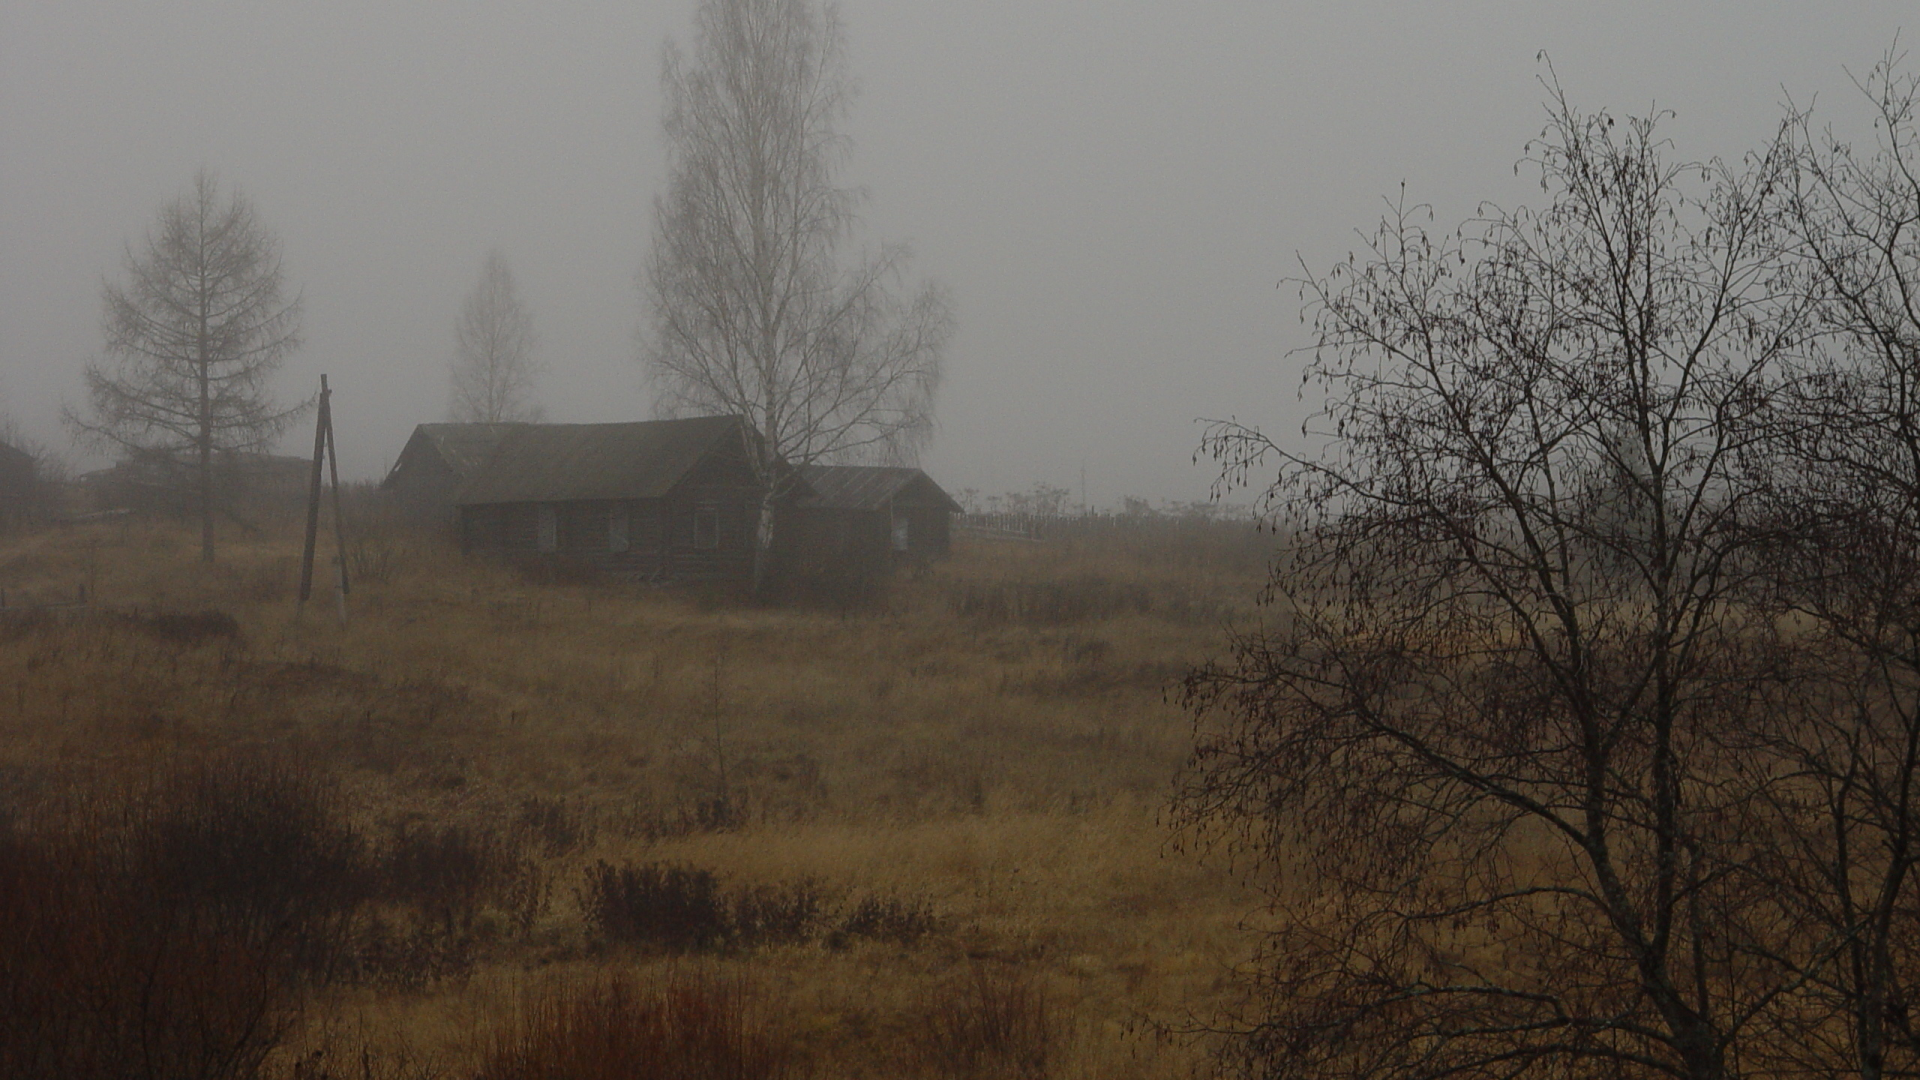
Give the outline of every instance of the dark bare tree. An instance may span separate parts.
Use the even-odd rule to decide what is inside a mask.
[[[865,259],[842,252],[853,233],[859,193],[837,180],[849,146],[839,127],[853,95],[838,12],[813,0],[703,0],[691,60],[669,43],[662,66],[670,190],[656,202],[653,247],[643,275],[652,321],[643,357],[663,415],[732,414],[743,416],[760,437],[749,454],[768,493],[760,513],[754,583],[763,582],[776,505],[792,475],[783,465],[863,456],[910,460],[930,435],[942,355],[952,324],[943,290],[928,283],[908,296],[899,291],[909,251],[896,243]]]
[[[204,170],[196,176],[191,191],[165,205],[140,252],[129,249],[125,262],[126,282],[103,287],[105,358],[87,366],[84,374],[90,410],[66,412],[69,425],[86,440],[131,456],[190,462],[202,525],[202,558],[213,560],[214,455],[269,448],[304,406],[285,408],[272,401],[267,382],[299,342],[300,299],[286,296],[278,241],[259,221],[250,202],[237,191],[223,197],[216,177]]]
[[[1803,915],[1761,865],[1783,827],[1778,754],[1767,747],[1784,645],[1770,611],[1756,602],[1785,433],[1778,401],[1810,332],[1803,295],[1780,285],[1790,153],[1784,140],[1743,165],[1674,161],[1652,118],[1621,121],[1573,110],[1555,88],[1547,130],[1526,156],[1548,199],[1543,211],[1490,209],[1462,229],[1435,236],[1403,204],[1352,262],[1301,283],[1320,340],[1307,374],[1327,402],[1299,452],[1239,423],[1216,424],[1205,441],[1231,484],[1261,479],[1268,511],[1295,541],[1274,568],[1268,621],[1186,682],[1198,743],[1177,804],[1195,837],[1234,846],[1272,876],[1271,929],[1246,1013],[1231,1028],[1227,1061],[1250,1075],[1398,1080],[1536,1075],[1723,1080],[1780,1057],[1807,982],[1834,971],[1833,939],[1796,933]]]
[[[465,300],[455,329],[456,349],[452,367],[450,417],[455,422],[537,422],[543,413],[532,396],[536,367],[533,358],[534,336],[531,314],[518,295],[515,279],[504,255],[496,249],[487,255],[479,282]]]

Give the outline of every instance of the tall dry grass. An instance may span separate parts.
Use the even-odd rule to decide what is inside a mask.
[[[512,1017],[491,1034],[475,1080],[628,1080],[657,1077],[661,1080],[784,1080],[799,1073],[792,1046],[768,1029],[763,1007],[740,981],[676,972],[648,988],[618,975],[544,988],[519,1003]]]
[[[26,822],[79,792],[148,785],[215,758],[295,761],[310,769],[352,841],[358,883],[334,970],[261,1069],[346,1057],[317,1033],[349,1026],[374,1056],[400,1049],[452,1071],[478,1068],[486,1032],[516,1016],[527,978],[565,972],[590,984],[613,965],[649,987],[692,953],[777,1001],[772,1032],[821,1075],[897,1075],[904,1063],[939,1076],[924,1036],[932,1003],[962,992],[983,964],[1047,988],[1050,1028],[1046,1075],[1168,1076],[1194,1063],[1194,1049],[1133,1039],[1144,1018],[1211,1014],[1250,943],[1238,924],[1252,900],[1223,874],[1168,850],[1157,812],[1187,748],[1188,725],[1162,692],[1187,664],[1217,648],[1223,621],[1248,617],[1258,562],[1073,544],[960,542],[956,557],[862,609],[752,607],[711,593],[558,583],[459,556],[439,540],[396,529],[358,539],[349,564],[361,570],[343,628],[328,596],[295,613],[298,535],[291,527],[221,538],[221,562],[201,565],[187,531],[163,522],[124,521],[0,541],[0,589],[52,598],[84,580],[97,601],[89,611],[0,619],[0,821]],[[713,929],[676,941],[629,931],[661,910],[644,887],[612,918],[597,868],[677,867],[711,885]]]

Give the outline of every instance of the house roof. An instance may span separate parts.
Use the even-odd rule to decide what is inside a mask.
[[[35,462],[32,455],[3,441],[0,441],[0,476],[23,480],[31,477],[35,470]]]
[[[802,477],[815,494],[803,505],[832,509],[855,510],[875,510],[883,508],[888,501],[909,493],[929,499],[956,513],[963,509],[920,469],[908,467],[835,465],[807,465],[800,470]]]
[[[723,416],[604,424],[512,424],[453,501],[462,505],[497,503],[652,498],[664,496],[709,454],[728,445],[740,446],[744,424],[739,417]]]
[[[403,462],[416,441],[423,440],[432,447],[446,465],[463,478],[471,475],[484,463],[503,438],[513,430],[524,425],[513,423],[426,423],[417,425],[415,432],[402,452]]]

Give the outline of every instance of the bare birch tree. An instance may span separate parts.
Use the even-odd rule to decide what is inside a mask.
[[[250,202],[237,190],[223,198],[217,178],[204,169],[195,176],[192,190],[164,206],[141,251],[127,251],[125,285],[108,283],[103,291],[105,358],[85,367],[89,412],[67,411],[68,423],[85,439],[132,456],[174,461],[190,458],[202,533],[202,558],[213,560],[214,455],[268,449],[304,406],[281,407],[268,395],[268,381],[299,343],[300,298],[286,296],[278,241],[259,221]]]
[[[749,451],[766,491],[757,532],[754,585],[764,582],[776,506],[792,476],[780,465],[863,457],[910,461],[930,435],[942,356],[952,325],[947,298],[936,284],[901,292],[909,251],[897,243],[856,259],[841,250],[853,234],[859,193],[836,179],[849,147],[839,128],[853,94],[838,11],[813,0],[702,0],[691,60],[670,43],[663,59],[664,125],[670,160],[669,191],[655,203],[655,230],[643,281],[652,316],[644,360],[663,415],[721,413],[743,415],[760,439]]]
[[[534,375],[538,372],[532,355],[535,342],[531,314],[518,295],[516,282],[504,255],[496,249],[487,255],[479,282],[466,298],[455,329],[456,346],[451,375],[450,419],[457,422],[538,422],[543,412],[533,398]]]

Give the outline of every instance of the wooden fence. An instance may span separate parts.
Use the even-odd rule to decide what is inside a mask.
[[[1035,541],[1162,536],[1186,534],[1215,534],[1225,531],[1251,531],[1255,524],[1251,517],[1156,514],[1096,513],[1081,514],[993,513],[964,513],[955,522],[956,528],[986,537]]]

